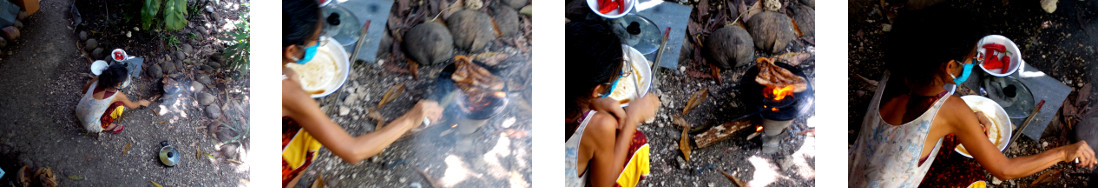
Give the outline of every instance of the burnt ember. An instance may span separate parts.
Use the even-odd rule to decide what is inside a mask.
[[[745,92],[748,96],[744,97],[749,100],[745,101],[748,105],[755,106],[764,119],[783,121],[791,120],[805,113],[812,104],[811,97],[813,90],[810,84],[805,83],[803,86],[792,85],[776,86],[768,86],[761,84],[754,79],[741,79],[745,91],[759,91],[757,92]],[[771,67],[766,67],[770,72],[779,71],[784,75],[792,75],[791,80],[800,80],[806,78],[802,70],[781,62],[773,62]],[[756,66],[751,68],[744,74],[744,78],[756,78],[760,73],[760,67]],[[797,92],[798,88],[802,91]]]

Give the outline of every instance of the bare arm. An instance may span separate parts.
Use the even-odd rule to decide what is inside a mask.
[[[116,97],[114,98],[114,102],[122,102],[124,106],[128,107],[126,108],[134,109],[150,105],[150,101],[144,99],[140,100],[137,102],[133,102],[129,100],[125,94],[120,91],[119,91],[115,93]]]
[[[315,100],[311,99],[307,93],[295,82],[290,80],[283,80],[282,102],[283,106],[283,114],[288,116],[299,122],[300,126],[311,134],[328,149],[348,163],[356,163],[362,160],[375,155],[395,141],[403,134],[420,123],[423,118],[428,117],[435,121],[439,116],[441,112],[434,101],[421,101],[411,110],[377,131],[355,137],[352,136],[322,112]]]
[[[598,152],[594,155],[595,168],[591,170],[591,177],[590,181],[593,186],[613,186],[623,167],[626,163],[630,154],[628,150],[631,143],[637,127],[644,120],[653,117],[659,106],[658,98],[653,95],[650,95],[633,102],[626,110],[627,114],[624,125],[618,125],[619,120],[607,115],[592,117],[592,122],[596,122],[599,124],[611,124],[614,126],[599,126],[593,131],[599,131],[598,135],[614,135],[613,142],[604,142],[612,139],[594,139],[601,141],[597,143]]]
[[[1030,176],[1062,161],[1072,161],[1077,155],[1073,152],[1086,143],[1078,143],[1067,146],[1058,147],[1035,155],[1008,158],[991,143],[980,126],[977,118],[974,113],[964,113],[971,110],[958,98],[954,97],[947,101],[947,108],[953,113],[946,113],[951,115],[954,120],[950,127],[961,143],[984,168],[995,177],[1004,180]],[[1090,152],[1090,157],[1080,157],[1083,166],[1090,166],[1094,164],[1093,153],[1089,147],[1084,148]]]

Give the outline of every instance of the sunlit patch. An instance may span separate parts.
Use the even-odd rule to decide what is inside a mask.
[[[530,187],[530,186],[525,180],[525,179],[522,174],[516,171],[512,170],[510,173],[509,184],[510,182],[510,187],[515,188],[521,188]]]
[[[777,167],[772,165],[765,159],[758,156],[752,156],[748,158],[748,160],[754,168],[754,173],[752,177],[752,180],[748,182],[748,186],[767,186],[775,181],[782,176],[778,172]]]
[[[793,166],[795,173],[799,175],[803,178],[810,180],[814,179],[815,175],[814,168],[808,164],[808,158],[816,159],[814,154],[815,148],[814,136],[809,135],[805,137],[804,142],[801,147],[792,154],[792,158]]]
[[[504,168],[501,162],[500,158],[504,158],[510,155],[510,145],[511,141],[506,135],[501,133],[497,141],[496,145],[483,156],[483,160],[487,165],[488,174],[489,174],[496,178],[504,178],[508,175],[508,171]]]
[[[444,160],[447,166],[445,170],[444,174],[442,178],[440,178],[441,184],[445,187],[453,187],[459,183],[465,180],[469,177],[470,173],[464,162],[457,156],[453,154],[449,154]]]

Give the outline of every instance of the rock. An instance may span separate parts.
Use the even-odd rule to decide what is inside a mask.
[[[765,11],[752,16],[751,18],[747,23],[748,28],[747,29],[751,35],[757,49],[770,53],[776,53],[785,49],[786,45],[795,38],[792,24],[789,17],[781,13],[769,11]]]
[[[509,6],[514,9],[518,9],[522,8],[528,4],[529,0],[503,0],[500,2],[504,5],[505,5]]]
[[[800,0],[800,2],[801,4],[806,5],[814,9],[815,8],[814,4],[814,0]]]
[[[479,9],[483,7],[483,0],[464,0],[464,5],[466,9]]]
[[[345,116],[349,114],[350,110],[350,108],[346,106],[340,106],[339,109],[339,115],[341,116]]]
[[[6,40],[2,38],[0,38],[0,48],[6,47],[7,45],[7,40]]]
[[[682,158],[678,157],[674,157],[678,163],[677,162],[679,170],[680,169],[686,169],[687,165],[685,160]]]
[[[503,36],[510,36],[514,35],[519,32],[520,28],[520,22],[518,17],[518,13],[512,9],[508,8],[501,8],[496,10],[495,14],[493,17],[497,27],[499,29]]]
[[[98,42],[94,39],[87,39],[85,43],[85,50],[87,51],[91,51],[98,47]]]
[[[154,64],[146,68],[145,72],[149,77],[154,79],[162,77],[163,74],[161,66],[156,64]]]
[[[13,25],[14,26],[21,29],[25,26],[24,25],[20,20],[19,22],[18,20],[14,22]]]
[[[217,105],[209,105],[207,106],[206,107],[206,113],[210,118],[215,119],[219,118],[222,114],[221,113],[220,108],[217,107]]]
[[[95,49],[91,51],[91,56],[94,57],[104,57],[107,55],[102,51],[104,51],[103,48],[95,48]]]
[[[197,97],[199,104],[205,106],[209,105],[215,101],[216,99],[217,98],[213,95],[208,93],[199,93]]]
[[[216,135],[218,140],[223,141],[227,141],[231,139],[237,135],[230,129],[226,127],[220,127],[217,134]],[[211,109],[218,109],[215,104],[208,107],[209,110],[209,107],[214,107]],[[219,113],[218,117],[220,116],[220,112],[217,113]]]
[[[82,41],[86,41],[87,39],[87,32],[85,31],[81,31],[79,34],[80,40]]]
[[[196,80],[201,83],[205,85],[209,85],[212,84],[212,80],[208,75],[202,74],[198,74],[200,75],[196,76]]]
[[[429,65],[437,64],[450,58],[453,52],[453,48],[454,42],[450,33],[443,25],[435,22],[427,22],[418,25],[407,31],[404,42],[401,44],[404,51],[416,61],[422,64]]]
[[[185,59],[185,54],[181,51],[175,51],[176,59],[180,60]]]
[[[490,17],[484,13],[470,10],[463,10],[452,14],[446,22],[453,37],[454,44],[457,48],[467,50],[471,52],[478,52],[484,49],[486,45],[495,39],[496,33]]]
[[[20,35],[20,33],[19,29],[13,26],[10,26],[0,29],[0,35],[4,38],[10,41],[14,42]]]
[[[789,7],[791,9],[790,13],[793,14],[793,19],[796,23],[797,27],[804,36],[814,36],[814,31],[815,27],[814,22],[815,15],[814,14],[814,9],[806,5],[794,5]]]
[[[769,11],[776,11],[780,9],[781,7],[781,3],[777,0],[764,0],[763,5],[764,10]]]
[[[196,82],[191,82],[191,84],[190,88],[192,91],[193,92],[201,92],[205,87],[202,83]]]
[[[731,25],[717,30],[708,36],[705,43],[706,51],[714,64],[723,69],[747,65],[754,60],[754,43],[751,37],[746,30],[739,26]]]
[[[222,152],[223,156],[226,156],[230,158],[234,158],[238,153],[238,148],[236,144],[227,144],[222,146],[220,152]]]
[[[202,71],[209,72],[213,72],[215,71],[214,68],[208,65],[200,65],[199,68]]]
[[[161,63],[163,64],[162,69],[163,67],[163,74],[169,75],[175,73],[177,70],[175,64],[170,61],[165,62],[167,63]]]
[[[1046,11],[1048,13],[1053,13],[1057,8],[1057,6],[1058,0],[1041,0],[1041,5],[1042,9]]]
[[[217,62],[213,61],[211,61],[207,63],[207,66],[212,67],[210,68],[216,69],[221,67],[221,64]]]
[[[25,11],[22,10],[18,12],[17,16],[17,20],[22,21],[29,17],[29,14]]]
[[[194,54],[194,50],[192,46],[189,44],[182,44],[181,47],[184,54]]]

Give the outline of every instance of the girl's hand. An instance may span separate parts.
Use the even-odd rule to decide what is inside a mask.
[[[138,100],[138,104],[142,106],[148,106],[152,103],[148,100],[143,99],[139,101]]]
[[[991,119],[990,121],[986,115],[982,112],[976,112],[976,115],[984,134],[984,135],[988,135],[989,131],[989,129],[992,124]]]
[[[621,129],[625,123],[627,115],[625,110],[621,107],[621,103],[618,101],[608,97],[602,98],[594,99],[591,104],[591,109],[600,112],[605,112],[610,114],[615,117],[618,122],[617,129]]]
[[[651,119],[655,119],[655,115],[659,108],[661,104],[658,97],[654,95],[647,95],[643,97],[630,103],[630,106],[626,107],[626,112],[628,113],[628,117],[639,122],[646,122]]]
[[[1091,147],[1084,141],[1080,141],[1073,144],[1062,147],[1066,157],[1062,159],[1063,162],[1074,163],[1077,157],[1079,162],[1076,166],[1085,167],[1090,167],[1094,165],[1098,164],[1095,158],[1095,153]]]
[[[432,122],[437,122],[441,118],[441,114],[443,110],[439,107],[439,105],[436,101],[426,100],[421,100],[412,108],[411,112],[419,113],[421,117],[429,119]]]

